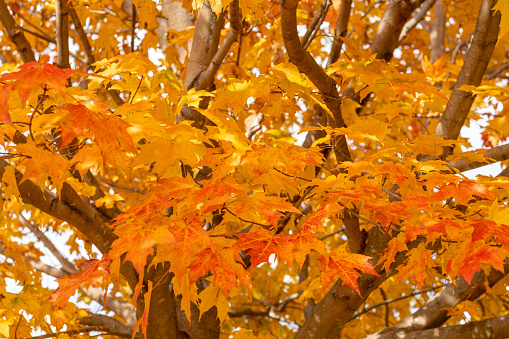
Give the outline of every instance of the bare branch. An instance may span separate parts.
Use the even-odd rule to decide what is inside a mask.
[[[322,23],[329,9],[331,4],[331,0],[323,0],[320,6],[315,14],[304,35],[301,39],[301,44],[305,50],[307,49],[314,38]]]
[[[486,292],[486,281],[488,286],[493,286],[506,275],[502,272],[492,269],[487,280],[483,273],[477,272],[474,275],[470,285],[461,277],[455,280],[453,284],[449,284],[418,310],[411,315],[407,317],[391,328],[387,328],[375,334],[368,336],[371,339],[387,339],[394,338],[395,334],[401,331],[408,331],[421,330],[439,327],[449,319],[447,309],[455,306],[466,300],[476,300],[480,296]],[[505,267],[506,272],[508,267]]]
[[[135,33],[137,17],[137,10],[135,5],[133,1],[132,5],[132,9],[131,26],[131,52],[134,52],[135,50]]]
[[[57,55],[57,65],[61,68],[70,68],[69,59],[69,30],[68,15],[67,0],[56,0],[56,33]]]
[[[379,24],[377,32],[371,44],[371,50],[373,54],[377,54],[377,58],[388,61],[392,58],[394,49],[398,46],[399,42],[398,39],[403,28],[406,22],[413,12],[424,0],[391,0],[388,5]]]
[[[484,157],[487,160],[483,162],[470,162],[462,160],[458,160],[454,162],[449,163],[450,167],[457,169],[461,172],[481,167],[497,162],[503,161],[509,159],[509,143],[504,145],[498,146],[487,150]]]
[[[438,338],[447,339],[479,338],[505,338],[509,337],[509,315],[503,315],[503,316],[475,322],[471,322],[466,324],[443,327],[417,331],[399,331],[392,334],[391,338],[420,339],[434,339]],[[376,339],[381,338],[378,336],[367,336],[366,339]]]
[[[486,78],[486,80],[491,80],[495,78],[501,73],[505,71],[505,70],[509,68],[509,63],[506,63],[494,69],[489,70],[486,72],[490,74]]]
[[[108,328],[108,333],[118,335],[118,336],[131,338],[133,330],[132,326],[125,325],[119,321],[110,317],[103,315],[96,314],[91,316],[86,317],[79,319],[79,323],[83,325],[94,326],[100,326]],[[140,336],[136,334],[135,338],[140,338]]]
[[[327,67],[338,60],[341,52],[343,41],[338,37],[345,37],[347,33],[347,28],[350,16],[351,10],[352,0],[342,0],[338,20],[337,18],[334,34],[334,39],[332,43],[331,51],[327,63]]]
[[[408,34],[426,15],[430,8],[434,5],[437,0],[426,0],[422,5],[418,13],[415,14],[411,19],[406,22],[402,29],[398,39],[398,43],[400,43],[405,39]]]
[[[432,64],[442,56],[445,50],[444,39],[445,35],[445,23],[446,19],[445,12],[443,5],[443,0],[436,0],[435,10],[434,12],[433,21],[431,25],[431,31],[430,35],[431,45],[430,61]]]
[[[458,90],[456,89],[465,84],[476,86],[480,85],[498,38],[499,27],[501,19],[501,15],[499,11],[495,12],[491,10],[498,0],[483,0],[481,5],[472,43],[452,93],[450,99],[435,131],[438,136],[450,139],[457,139],[474,100],[472,93]],[[451,154],[453,149],[449,147],[444,150],[444,154]]]
[[[68,6],[69,13],[74,24],[74,26],[82,43],[86,59],[84,62],[86,68],[91,64],[95,62],[95,58],[92,53],[92,48],[89,41],[86,33],[83,27],[71,1]]]
[[[60,263],[62,265],[62,269],[68,274],[72,274],[78,271],[74,265],[66,258],[60,253],[51,240],[40,230],[38,225],[34,223],[34,224],[27,220],[23,215],[19,214],[17,218],[23,226],[28,228],[45,246],[57,259]]]
[[[35,61],[35,56],[28,41],[25,37],[22,31],[20,31],[15,22],[13,17],[10,12],[4,0],[0,0],[0,20],[4,29],[7,34],[9,38],[15,45],[24,63]]]
[[[25,258],[29,264],[36,270],[43,273],[56,278],[60,278],[65,276],[69,274],[65,271],[48,265],[36,259],[29,257]]]
[[[83,234],[103,253],[107,252],[113,242],[117,237],[107,225],[101,214],[91,206],[83,201],[79,195],[68,184],[64,183],[60,198],[53,193],[47,190],[43,190],[31,180],[25,180],[20,184],[24,174],[15,169],[16,178],[21,198],[23,201],[58,219],[65,221],[79,230]],[[121,265],[121,272],[133,289],[136,286],[138,278],[130,262]],[[4,175],[5,167],[10,164],[4,160],[0,160],[0,177]]]
[[[356,314],[350,320],[350,321],[364,314],[368,313],[372,310],[381,306],[385,305],[412,297],[421,294],[436,290],[437,289],[442,288],[446,285],[438,285],[424,290],[418,291],[405,295],[396,298],[385,300],[384,301],[364,309]]]
[[[239,0],[233,0],[229,5],[229,19],[231,28],[228,32],[223,42],[206,69],[206,70],[201,73],[195,85],[196,90],[208,88],[213,82],[214,77],[229,52],[232,45],[236,40],[243,28],[242,19],[240,13]]]

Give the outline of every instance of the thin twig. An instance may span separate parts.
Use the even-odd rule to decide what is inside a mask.
[[[345,206],[344,204],[340,203],[339,204],[346,210],[363,221],[381,228],[398,232],[405,232],[402,230],[398,229],[387,226],[384,226],[384,225],[377,222],[374,222],[370,220],[363,217],[359,214],[353,210]]]
[[[148,192],[132,187],[131,187],[119,185],[108,180],[99,175],[96,175],[96,177],[106,184],[112,187],[133,191],[137,193],[145,195]]]
[[[278,225],[276,230],[276,234],[277,234],[281,233],[283,229],[293,212],[286,212],[284,217],[282,218],[278,221]],[[293,206],[298,209],[298,208],[306,198],[309,193],[316,187],[318,186],[314,185],[313,186],[309,186],[306,190],[298,200],[299,201],[295,202]]]
[[[426,0],[422,5],[419,12],[412,17],[404,26],[399,37],[398,42],[401,43],[406,37],[409,32],[423,19],[430,8],[435,4],[436,0]]]
[[[319,30],[332,3],[330,0],[324,0],[325,3],[326,1],[326,5],[323,11],[323,13],[319,14],[319,18],[318,22],[315,26],[310,35],[305,42],[304,46],[302,47],[306,50],[314,39],[315,39],[316,35]]]
[[[348,320],[348,322],[353,320],[360,316],[361,315],[369,312],[373,309],[377,308],[377,307],[391,303],[421,294],[436,290],[437,289],[447,286],[446,284],[442,285],[438,285],[421,291],[416,292],[403,296],[392,299],[386,300],[380,303],[374,305],[357,313],[353,317]]]
[[[236,215],[235,213],[231,212],[228,208],[224,207],[225,210],[232,215],[238,219],[244,222],[252,224],[258,225],[266,229],[271,229],[274,227],[271,225],[267,225],[245,219],[242,218]]]
[[[42,232],[37,224],[33,224],[22,215],[18,214],[18,219],[22,225],[28,228],[46,247],[55,257],[59,261],[62,266],[62,269],[68,273],[68,274],[72,274],[78,272],[76,268],[68,259],[64,257],[49,238]]]
[[[315,15],[312,20],[307,29],[304,35],[301,39],[301,44],[305,50],[309,45],[309,41],[313,33],[314,32],[320,28],[319,22],[322,21],[323,23],[323,18],[324,18],[327,12],[330,5],[330,0],[323,0]]]
[[[144,76],[141,76],[141,78],[136,90],[130,100],[129,103],[132,104],[133,100],[137,93],[139,89],[144,78]]]
[[[378,0],[374,2],[373,5],[371,5],[361,17],[361,20],[365,18],[377,5],[383,2],[382,0]],[[354,28],[352,28],[348,33],[346,36],[348,38],[351,36],[354,31]]]

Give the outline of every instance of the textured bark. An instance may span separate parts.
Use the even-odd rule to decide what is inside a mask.
[[[501,339],[509,337],[509,315],[506,315],[481,321],[473,322],[463,325],[458,325],[439,328],[435,328],[426,330],[407,332],[397,332],[392,334],[391,338],[420,339],[462,339],[466,338],[473,339]]]
[[[205,4],[199,9],[198,14],[193,41],[184,82],[184,87],[188,90],[196,86],[201,74],[208,68],[217,52],[220,35],[223,24],[223,13],[218,17],[212,10],[209,3],[205,1]],[[177,117],[177,121],[189,120],[194,121],[194,126],[201,128],[205,125],[206,118],[197,111],[185,105],[180,113]],[[208,104],[208,98],[201,101],[200,107],[205,108]]]
[[[475,97],[472,93],[458,90],[459,87],[465,84],[479,86],[482,80],[498,38],[499,29],[501,18],[500,12],[491,10],[498,0],[483,0],[480,8],[476,27],[474,33],[473,40],[458,78],[444,112],[440,120],[435,132],[438,136],[456,140],[468,114]],[[452,148],[444,148],[444,153],[448,154],[452,153]]]
[[[165,50],[168,46],[168,31],[171,30],[178,32],[182,31],[193,25],[194,18],[187,10],[182,7],[182,3],[180,1],[168,0],[162,0],[161,3],[163,17],[159,17],[157,18],[159,26],[156,30],[157,35],[161,50]],[[177,47],[180,62],[184,63],[187,52],[184,47]]]
[[[450,162],[450,166],[460,171],[461,172],[481,167],[497,162],[503,161],[509,159],[509,143],[504,145],[498,146],[487,150],[484,156],[487,161],[481,162],[470,162],[462,160],[458,160],[454,162]]]
[[[200,90],[208,88],[213,84],[213,79],[230,50],[231,45],[235,42],[243,27],[241,15],[240,16],[239,0],[233,0],[229,6],[229,19],[231,28],[228,32],[221,46],[212,59],[205,70],[201,73],[195,83],[195,89]]]
[[[340,331],[343,327],[352,317],[356,311],[373,291],[377,289],[388,277],[387,272],[383,272],[379,271],[381,277],[365,274],[358,279],[358,285],[362,298],[354,291],[349,286],[342,285],[340,278],[326,295],[314,308],[313,313],[310,317],[300,329],[295,338],[314,338],[318,339],[327,338],[333,339],[338,337]],[[377,228],[373,228],[370,232],[363,254],[373,257],[371,261],[373,264],[377,262],[380,254],[382,254],[390,238],[388,234],[381,231]],[[395,262],[392,267],[396,267],[405,261],[405,253],[400,253],[395,257]],[[416,245],[418,241],[408,244],[409,249]],[[389,272],[390,275],[395,272]]]
[[[388,61],[392,58],[394,49],[398,46],[400,34],[405,24],[413,12],[424,0],[391,0],[387,6],[374,39],[371,45],[371,50],[373,54],[377,54],[377,58]]]
[[[220,32],[222,27],[223,15],[218,16],[214,13],[213,13],[209,3],[205,2],[204,6],[199,9],[192,46],[184,83],[185,89],[190,89],[194,87],[196,81],[201,73],[207,69],[218,49],[218,45],[220,36]],[[195,120],[185,117],[183,117],[187,120]]]
[[[21,198],[24,202],[30,204],[36,208],[56,218],[67,222],[87,237],[102,253],[106,253],[117,236],[107,226],[101,214],[91,206],[83,201],[79,195],[65,182],[63,186],[60,198],[53,193],[47,190],[43,190],[33,182],[29,180],[25,180],[20,184],[23,177],[22,173],[16,170],[16,178]],[[137,274],[129,261],[121,266],[121,274],[126,278],[132,289],[137,283]],[[10,166],[8,162],[4,160],[0,160],[0,177],[2,177],[6,166]]]
[[[487,279],[482,273],[476,273],[470,285],[461,277],[455,280],[454,284],[450,284],[418,310],[409,316],[402,320],[396,325],[390,328],[386,328],[379,332],[366,337],[366,339],[389,339],[408,332],[435,328],[439,327],[449,319],[447,308],[454,307],[466,300],[475,300],[486,292],[486,280],[490,287],[493,286],[505,276],[505,273],[493,269]],[[508,271],[506,264],[505,270]]]
[[[35,57],[30,45],[23,33],[17,26],[4,0],[0,0],[0,20],[2,23],[2,25],[9,38],[15,45],[24,63],[35,61]]]
[[[145,310],[145,302],[144,297],[148,290],[147,281],[153,281],[153,288],[151,296],[150,307],[146,310],[148,313],[148,324],[145,339],[158,339],[163,338],[174,339],[178,338],[178,330],[176,310],[176,300],[173,294],[169,287],[170,281],[170,275],[166,274],[169,269],[169,264],[163,265],[159,264],[157,267],[152,267],[146,271],[142,289],[137,300],[136,311],[136,315],[139,320],[142,317]]]

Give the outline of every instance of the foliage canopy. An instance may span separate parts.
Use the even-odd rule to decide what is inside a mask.
[[[142,0],[0,0],[0,121],[2,209],[1,228],[0,337],[86,337],[98,331],[103,337],[174,338],[328,338],[459,337],[473,331],[489,338],[509,338],[507,260],[509,253],[509,171],[469,178],[461,172],[500,161],[505,168],[509,157],[509,88],[509,3],[505,0],[307,0],[160,1]],[[463,126],[478,126],[470,134],[459,136]],[[483,148],[471,147],[482,140]]]

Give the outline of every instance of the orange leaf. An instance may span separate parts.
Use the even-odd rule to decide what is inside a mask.
[[[342,279],[342,283],[350,287],[362,297],[358,288],[357,280],[361,275],[359,272],[371,274],[376,276],[380,276],[375,270],[372,265],[367,262],[372,258],[363,255],[346,252],[346,243],[333,251],[330,255],[322,255],[318,260],[320,263],[320,275],[322,279],[322,287],[323,292],[333,280],[336,275]]]

